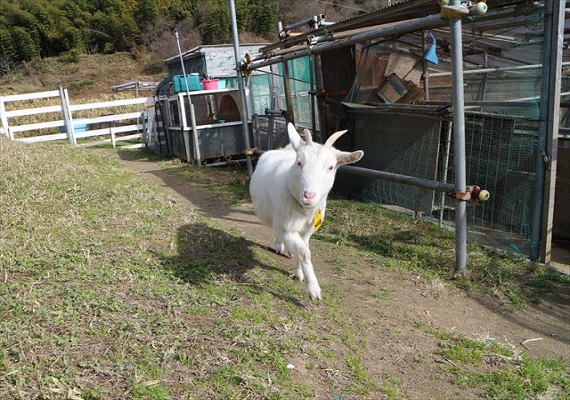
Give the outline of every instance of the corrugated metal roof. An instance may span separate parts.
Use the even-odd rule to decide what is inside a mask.
[[[233,44],[221,44],[217,45],[201,45],[193,48],[182,53],[182,57],[186,59],[210,53],[218,54],[221,52],[228,53],[233,59],[234,55],[234,48]],[[238,45],[242,58],[247,53],[256,52],[263,46],[267,45],[267,43],[247,43]],[[169,64],[173,62],[179,62],[180,56],[178,54],[163,60],[164,64]]]
[[[183,53],[182,56],[185,61],[197,57],[204,57],[207,69],[207,73],[211,78],[231,77],[235,77],[236,73],[235,69],[236,63],[233,44],[222,44],[218,45],[203,45],[195,47]],[[247,53],[256,53],[266,43],[247,43],[245,44],[240,44],[239,48],[242,58]],[[180,63],[180,54],[163,60],[163,62],[167,65]]]

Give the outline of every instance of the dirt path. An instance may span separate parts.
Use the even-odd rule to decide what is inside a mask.
[[[517,312],[504,312],[492,298],[476,296],[441,284],[434,285],[422,281],[411,273],[397,274],[374,265],[366,260],[354,260],[338,251],[333,244],[315,240],[311,244],[318,277],[323,285],[323,296],[327,290],[342,290],[344,304],[355,304],[352,310],[344,310],[347,319],[359,324],[372,350],[366,352],[365,365],[371,377],[381,379],[391,372],[402,378],[409,399],[477,398],[452,393],[457,389],[453,384],[446,388],[432,378],[439,363],[446,361],[433,357],[437,344],[433,337],[417,326],[430,327],[456,332],[475,339],[491,339],[533,356],[570,359],[570,293],[549,294],[540,305],[527,307]],[[123,161],[128,168],[158,184],[171,193],[178,203],[212,218],[250,240],[268,248],[273,245],[273,236],[270,229],[260,224],[250,208],[235,208],[202,187],[170,176],[155,163],[123,157]],[[292,261],[273,254],[288,272],[293,270]],[[340,276],[330,265],[332,260],[346,266]],[[381,292],[389,294],[380,304],[372,295]],[[324,306],[314,305],[316,312]],[[309,372],[304,379],[312,379]],[[423,356],[427,362],[418,362]]]

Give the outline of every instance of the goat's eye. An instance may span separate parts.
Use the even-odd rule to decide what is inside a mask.
[[[302,167],[302,162],[301,161],[297,161],[297,166]]]
[[[333,165],[329,165],[331,166],[328,166],[327,170],[329,171],[333,171],[334,170],[334,166]]]

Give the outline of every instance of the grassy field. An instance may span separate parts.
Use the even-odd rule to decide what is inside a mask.
[[[166,69],[161,59],[154,55],[143,53],[116,53],[107,55],[100,54],[82,55],[77,59],[71,59],[65,56],[48,58],[25,63],[20,67],[0,77],[0,92],[4,95],[56,90],[60,87],[68,89],[72,102],[85,102],[102,101],[113,94],[112,86],[137,80],[159,82],[167,76]],[[148,94],[148,90],[143,92]],[[134,98],[134,93],[130,93]]]
[[[160,187],[128,170],[111,149],[84,149],[54,144],[23,145],[0,139],[0,399],[421,399],[407,383],[423,370],[443,399],[461,398],[526,399],[566,399],[570,397],[569,361],[560,358],[532,357],[489,340],[485,341],[417,322],[401,325],[387,321],[381,326],[385,341],[398,341],[407,331],[422,337],[408,370],[387,368],[379,376],[367,367],[376,358],[373,327],[366,319],[355,320],[350,317],[363,311],[346,300],[351,295],[328,283],[322,303],[309,303],[300,284],[289,278],[278,258],[205,214],[182,205]],[[470,245],[470,277],[450,280],[453,261],[453,233],[437,229],[434,225],[383,210],[374,205],[334,198],[330,203],[330,218],[315,240],[319,247],[341,249],[343,256],[329,258],[338,274],[346,274],[346,255],[369,264],[396,280],[412,272],[432,287],[432,294],[441,289],[499,298],[511,312],[540,302],[543,295],[557,287],[570,287],[569,279],[537,265]],[[181,180],[190,181],[247,208],[247,178],[241,170],[201,170],[172,161],[155,159],[159,167]],[[374,308],[383,307],[386,314],[395,289],[374,287],[371,297]],[[225,173],[231,185],[219,184]]]

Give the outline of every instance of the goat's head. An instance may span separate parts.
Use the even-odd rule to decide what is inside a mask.
[[[349,164],[359,161],[364,155],[364,151],[347,152],[341,151],[333,147],[334,142],[347,131],[339,131],[330,136],[324,145],[312,141],[311,133],[304,129],[304,141],[293,125],[288,123],[288,135],[291,144],[296,153],[296,161],[289,178],[289,188],[293,195],[304,208],[314,208],[325,199],[333,185],[338,165]]]

